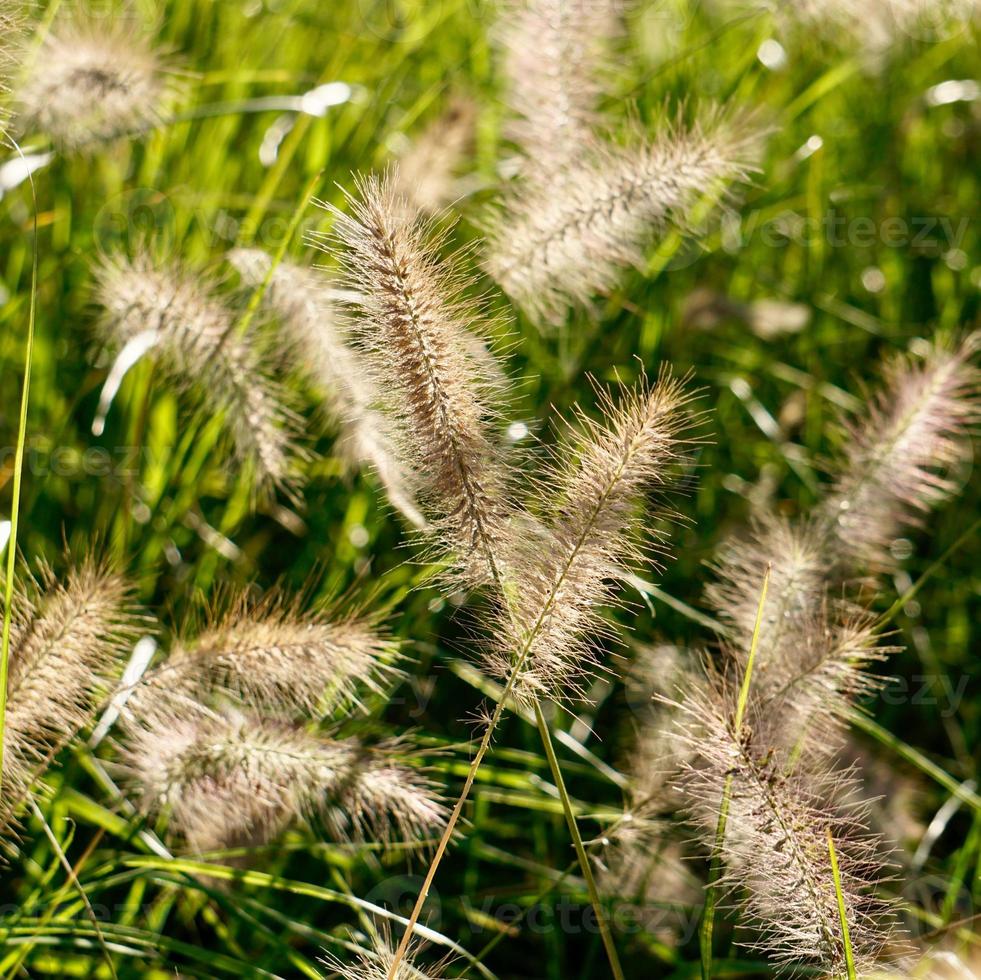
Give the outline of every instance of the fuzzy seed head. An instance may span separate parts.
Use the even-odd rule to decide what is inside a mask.
[[[325,273],[284,260],[273,271],[263,295],[264,305],[277,319],[289,364],[308,379],[324,400],[329,413],[342,429],[335,446],[336,452],[352,466],[373,468],[391,503],[418,529],[426,524],[412,497],[407,478],[397,454],[390,420],[378,408],[382,400],[358,350],[354,346],[350,326],[342,309],[341,292],[332,286]],[[240,273],[244,283],[255,289],[265,283],[273,260],[260,249],[239,248],[228,254],[229,261]]]
[[[129,23],[73,20],[56,25],[44,40],[21,88],[16,94],[16,110],[22,131],[43,131],[62,147],[73,149],[142,131],[159,124],[173,91],[162,59],[142,32]]]
[[[17,4],[11,0],[1,0],[0,5],[0,93],[9,91],[13,75],[20,60],[23,28],[23,18]],[[0,115],[0,124],[5,120]]]
[[[447,968],[455,957],[449,956],[422,969],[414,963],[425,945],[415,940],[410,941],[405,955],[399,962],[393,975],[390,970],[394,962],[397,943],[393,942],[389,931],[383,927],[375,940],[373,949],[359,951],[352,961],[346,962],[331,954],[324,958],[323,963],[332,973],[336,973],[346,980],[411,980],[438,980],[444,976]]]
[[[396,193],[406,201],[410,212],[436,216],[461,196],[467,187],[458,175],[471,150],[474,140],[477,110],[473,102],[457,97],[446,111],[425,129],[398,157]]]
[[[866,833],[864,807],[854,801],[854,784],[848,773],[788,766],[787,755],[773,749],[776,733],[765,712],[750,712],[749,721],[738,734],[732,730],[736,691],[711,681],[689,692],[681,706],[686,718],[680,723],[681,736],[690,743],[695,761],[687,765],[681,780],[690,815],[707,846],[714,845],[724,787],[730,786],[728,819],[722,853],[725,871],[720,882],[760,927],[760,936],[746,944],[789,967],[807,962],[835,976],[844,976],[844,948],[827,840],[830,828],[838,857],[852,946],[860,972],[869,968],[889,941],[896,925],[888,905],[876,896],[877,877],[881,874],[880,842]]]
[[[605,89],[603,76],[608,44],[618,31],[617,0],[519,0],[506,5],[498,26],[508,90],[506,96],[513,118],[507,132],[525,156],[524,170],[529,176],[545,178],[578,157],[601,122],[599,104]]]
[[[396,194],[397,181],[390,173],[386,178],[369,177],[358,182],[358,197],[351,199],[351,214],[330,208],[335,220],[334,238],[346,267],[346,284],[357,294],[355,332],[398,427],[399,450],[419,496],[432,512],[434,529],[442,544],[457,561],[461,575],[468,580],[483,580],[502,533],[505,472],[489,429],[495,414],[495,384],[500,376],[488,369],[489,353],[474,330],[482,324],[474,305],[460,298],[469,281],[437,258],[440,242],[427,224],[408,215],[404,200]]]
[[[395,742],[369,748],[350,738],[338,739],[248,713],[200,708],[131,728],[122,756],[148,810],[167,810],[172,830],[197,852],[268,841],[297,819],[316,819],[340,839],[413,840],[425,838],[439,828],[444,812],[429,781],[401,763],[402,747]]]
[[[140,625],[127,584],[105,566],[87,558],[59,580],[46,565],[36,580],[26,575],[18,582],[13,600],[14,620],[11,639],[4,741],[3,802],[0,806],[0,824],[7,825],[14,808],[30,793],[34,782],[50,762],[53,755],[91,721]]]
[[[247,704],[275,713],[328,715],[358,705],[365,692],[381,692],[383,684],[396,673],[391,663],[397,656],[397,646],[384,636],[371,619],[301,613],[294,607],[272,598],[256,602],[243,595],[203,633],[172,651],[158,678],[164,688],[175,686],[204,699],[218,691],[233,694]]]
[[[627,148],[596,143],[578,159],[541,185],[514,191],[491,221],[485,269],[536,323],[560,324],[570,307],[587,305],[594,296],[609,291],[619,282],[623,266],[641,266],[645,249],[657,230],[670,220],[683,224],[692,206],[708,189],[746,178],[755,165],[761,142],[759,129],[751,121],[713,117],[694,127],[671,126],[655,143]]]
[[[848,43],[861,47],[873,67],[890,49],[908,39],[934,39],[951,34],[969,25],[979,12],[978,0],[794,0],[789,3],[773,4],[779,19],[787,30],[805,30],[810,35],[819,30],[840,43],[843,37]]]
[[[514,580],[509,583],[506,606],[500,613],[499,643],[490,651],[488,666],[497,676],[508,677],[518,657],[523,663],[514,689],[516,696],[528,700],[574,696],[580,680],[597,661],[597,639],[610,634],[598,610],[614,599],[613,581],[623,572],[625,562],[638,556],[637,531],[646,523],[641,503],[645,496],[669,491],[684,455],[684,431],[691,423],[684,410],[690,399],[682,383],[665,375],[654,386],[643,380],[633,389],[621,389],[619,402],[602,393],[603,421],[582,420],[582,429],[559,450],[554,468],[541,482],[550,518],[535,529],[516,525],[506,565]]]
[[[802,633],[818,618],[827,594],[829,559],[825,539],[818,528],[773,517],[762,517],[753,524],[747,536],[724,542],[713,565],[717,579],[705,590],[708,602],[729,629],[729,645],[743,666],[750,649],[755,626],[761,582],[765,568],[770,565],[769,585],[761,622],[754,681],[759,684],[781,683],[786,677],[776,676],[780,665],[792,659]]]
[[[301,454],[297,444],[299,425],[296,415],[288,406],[285,389],[265,372],[254,335],[240,335],[233,311],[209,284],[173,263],[156,261],[149,252],[140,252],[132,259],[117,255],[106,258],[96,270],[96,298],[103,312],[98,325],[102,339],[111,348],[120,348],[138,336],[152,332],[155,361],[168,381],[183,390],[190,390],[208,411],[222,414],[238,457],[253,467],[260,492],[270,492],[277,487],[290,490],[295,480],[296,460]]]
[[[843,463],[833,489],[822,510],[846,567],[878,569],[891,567],[890,546],[904,527],[918,524],[919,518],[958,491],[957,471],[970,460],[970,436],[981,421],[981,373],[974,362],[981,343],[981,333],[974,333],[956,346],[937,342],[930,344],[921,358],[899,357],[886,363],[884,387],[871,401],[865,417],[847,425],[847,443]]]

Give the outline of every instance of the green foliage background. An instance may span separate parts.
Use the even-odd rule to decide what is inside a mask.
[[[173,1],[138,5],[183,76],[178,120],[139,142],[120,141],[83,156],[60,156],[36,175],[41,260],[20,549],[31,560],[97,547],[112,553],[137,581],[140,598],[173,631],[192,623],[226,583],[305,589],[311,605],[341,595],[390,609],[390,623],[417,660],[394,700],[369,705],[368,725],[416,729],[423,742],[445,749],[435,763],[452,796],[466,771],[470,723],[483,698],[468,650],[467,620],[434,589],[370,476],[346,476],[324,431],[303,497],[294,517],[250,508],[249,488],[214,442],[218,420],[191,416],[143,363],[128,376],[98,439],[90,429],[107,363],[93,342],[90,264],[113,243],[132,246],[149,234],[189,262],[229,276],[221,255],[242,240],[275,250],[316,176],[316,195],[339,204],[354,172],[383,167],[401,136],[414,137],[462,91],[480,109],[474,167],[483,189],[460,203],[453,245],[471,241],[498,182],[497,165],[512,152],[501,136],[500,80],[490,39],[495,11],[477,0]],[[612,79],[611,111],[624,127],[654,131],[674,102],[757,106],[773,128],[762,172],[724,227],[710,226],[702,255],[674,232],[591,314],[576,314],[561,333],[542,335],[518,314],[507,327],[508,369],[519,385],[511,415],[548,443],[550,417],[595,400],[587,375],[606,381],[668,362],[704,389],[711,441],[701,449],[659,588],[674,602],[632,594],[620,618],[642,643],[661,638],[704,647],[712,637],[685,609],[698,608],[715,546],[748,518],[751,497],[787,515],[806,511],[822,482],[822,461],[843,444],[836,419],[875,382],[878,359],[935,333],[977,324],[981,278],[977,215],[981,101],[930,106],[924,94],[940,81],[978,77],[977,30],[930,40],[904,39],[874,68],[843,37],[782,33],[789,63],[777,72],[761,65],[756,49],[776,30],[768,15],[733,17],[693,3],[643,3],[633,12]],[[149,855],[129,818],[95,785],[86,749],[66,753],[43,808],[100,917],[118,976],[313,976],[322,950],[364,943],[364,912],[350,897],[408,910],[424,859],[327,844],[300,830],[250,856],[234,885]],[[597,935],[580,928],[586,893],[567,868],[574,857],[533,726],[508,717],[472,798],[469,827],[438,877],[430,925],[475,954],[500,978],[602,977],[606,968]],[[976,535],[952,553],[895,622],[905,649],[886,668],[916,692],[928,677],[927,698],[880,698],[870,705],[878,722],[959,781],[976,777],[981,726],[976,640],[981,559]],[[24,975],[109,976],[92,929],[39,826],[29,820],[23,850],[0,875],[0,972],[13,970],[28,946]],[[30,282],[32,205],[26,184],[0,201],[0,368],[0,445],[14,447]],[[978,911],[981,814],[962,807],[934,848],[919,887],[906,891],[921,934]],[[617,766],[628,748],[632,717],[620,684],[599,688],[584,759],[562,752],[587,835],[599,835],[623,799],[598,761]],[[732,314],[708,330],[686,321],[686,302],[699,286],[741,303],[773,298],[807,305],[813,319],[799,334],[763,340]],[[966,469],[963,494],[909,537],[911,553],[894,585],[901,592],[951,546],[979,514],[978,484]],[[355,97],[318,118],[299,114],[272,167],[262,166],[257,152],[276,111],[252,111],[255,97],[298,94],[332,80],[351,84]],[[668,948],[643,934],[619,936],[629,976],[685,977],[697,973],[697,943]],[[951,795],[880,741],[861,735],[869,751],[917,783],[916,812],[927,822]],[[186,524],[187,512],[198,515],[242,549],[238,561],[223,558]],[[721,967],[731,976],[769,976],[733,948]],[[0,464],[0,511],[9,514],[11,451]],[[830,212],[844,219],[845,244],[830,242],[821,223]],[[539,930],[503,920],[538,904]],[[326,216],[308,206],[300,227],[325,231]],[[965,692],[950,714],[940,678]],[[899,244],[883,229],[897,217],[911,233]],[[303,257],[308,248],[297,233],[286,254]],[[812,221],[801,236],[779,232]],[[462,958],[449,975],[470,975]],[[483,283],[502,312],[506,301]]]

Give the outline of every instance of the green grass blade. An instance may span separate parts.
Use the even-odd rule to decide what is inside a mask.
[[[846,907],[842,889],[840,873],[830,826],[827,830],[828,846],[836,896],[844,950],[848,980],[857,980],[854,958],[847,919]]]
[[[581,871],[585,880],[601,937],[613,976],[618,980],[624,980],[624,975],[610,928],[605,915],[593,872],[578,827],[575,813],[561,771],[560,765],[550,736],[548,723],[542,711],[540,703],[536,701],[534,707],[536,721],[542,742],[561,801],[566,821],[572,840]]]
[[[2,791],[8,675],[12,614],[13,588],[17,549],[16,545],[18,529],[31,374],[35,331],[39,252],[38,245],[38,210],[36,190],[33,177],[29,177],[33,206],[33,230],[31,280],[27,336],[24,358],[24,372],[19,411],[17,441],[14,460],[10,525],[4,586],[4,604],[2,634],[0,645],[0,793]],[[13,143],[23,162],[24,158],[18,145]]]

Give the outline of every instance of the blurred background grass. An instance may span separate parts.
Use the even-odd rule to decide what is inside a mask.
[[[331,432],[323,432],[302,503],[251,511],[248,486],[211,446],[215,420],[192,418],[141,363],[126,379],[99,438],[90,430],[108,360],[93,346],[90,266],[104,250],[151,236],[187,261],[230,277],[221,255],[237,242],[277,249],[315,177],[317,197],[339,204],[354,172],[379,168],[462,93],[479,106],[474,192],[459,202],[453,245],[474,240],[507,156],[491,35],[494,10],[476,0],[174,2],[134,5],[153,27],[180,77],[179,122],[83,156],[58,156],[37,175],[41,256],[21,551],[61,564],[65,543],[78,552],[98,541],[138,582],[140,599],[175,630],[198,616],[224,582],[307,589],[311,603],[342,594],[390,608],[392,626],[417,660],[393,702],[371,705],[372,719],[448,749],[437,764],[452,794],[466,771],[468,726],[483,698],[467,655],[466,621],[432,587],[370,476],[352,477],[331,457]],[[699,243],[672,233],[595,313],[575,315],[562,333],[543,336],[516,314],[507,327],[508,369],[519,384],[511,415],[547,443],[549,415],[595,399],[586,375],[605,381],[669,362],[703,388],[711,436],[700,452],[660,586],[674,600],[699,609],[709,561],[720,540],[744,523],[752,505],[794,515],[815,501],[824,459],[842,444],[836,421],[874,382],[879,358],[936,332],[977,324],[981,282],[977,216],[981,101],[975,96],[939,105],[933,86],[978,77],[977,28],[934,40],[905,39],[874,65],[838,37],[780,33],[767,15],[736,16],[697,4],[655,1],[632,10],[617,67],[612,110],[623,126],[654,130],[677,100],[757,107],[773,129],[762,173]],[[54,772],[47,813],[97,911],[119,976],[311,976],[321,949],[355,941],[367,924],[349,896],[408,911],[423,859],[327,845],[300,831],[249,857],[250,878],[233,887],[148,856],[137,829],[93,781],[85,749]],[[585,894],[575,875],[561,876],[573,856],[534,728],[513,716],[503,724],[474,794],[470,829],[439,876],[429,924],[476,954],[497,977],[599,977],[605,969],[598,936],[582,926]],[[935,761],[957,781],[975,778],[981,716],[972,628],[979,616],[979,548],[974,536],[949,557],[896,621],[904,650],[887,667],[901,682],[870,705],[878,722]],[[15,970],[30,935],[27,975],[108,976],[95,936],[39,827],[28,825],[27,844],[0,879],[7,949],[0,970]],[[5,396],[0,406],[0,443],[14,447],[30,279],[32,200],[23,184],[0,201],[0,350]],[[620,686],[599,684],[585,718],[555,717],[589,753],[562,755],[589,834],[599,834],[622,801],[602,763],[616,765],[630,733],[631,715]],[[961,810],[937,844],[910,901],[921,907],[925,930],[977,911],[981,825]],[[897,593],[929,567],[979,515],[978,481],[963,472],[964,494],[909,538]],[[667,639],[698,647],[712,638],[680,605],[633,595],[625,619],[639,642]],[[318,117],[296,113],[273,161],[260,162],[260,148],[282,113],[250,104],[259,97],[301,94],[328,81],[348,84],[352,97]],[[691,976],[697,968],[691,942],[672,949],[638,933],[621,939],[630,976]],[[915,779],[917,817],[927,822],[950,796],[887,747],[865,739],[894,774]],[[745,306],[763,300],[808,321],[800,332],[763,336],[746,324]],[[10,513],[11,450],[0,462],[0,512]],[[308,205],[300,216],[302,231],[326,230],[325,214]],[[769,976],[733,951],[730,976]],[[235,544],[223,554],[200,531],[207,524]],[[505,920],[540,904],[537,929]],[[308,249],[298,231],[286,253],[301,258]],[[953,711],[940,678],[964,694]],[[449,974],[470,976],[465,958]]]

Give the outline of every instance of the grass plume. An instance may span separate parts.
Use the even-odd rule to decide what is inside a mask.
[[[620,280],[624,266],[641,266],[645,248],[669,220],[684,225],[692,207],[706,192],[746,178],[756,165],[762,144],[759,126],[750,120],[713,114],[690,126],[679,123],[667,126],[655,141],[628,146],[592,142],[577,161],[540,186],[519,186],[506,194],[500,209],[492,216],[485,267],[502,289],[538,323],[556,324],[563,320],[569,307],[587,305],[596,295],[610,291]]]
[[[888,548],[904,527],[917,524],[922,515],[937,507],[957,490],[957,469],[969,460],[969,437],[981,421],[981,373],[974,362],[981,345],[981,333],[973,333],[957,344],[938,340],[922,346],[919,355],[893,356],[884,363],[882,388],[871,397],[864,416],[846,425],[846,446],[836,479],[820,514],[831,524],[835,548],[849,568],[887,567],[893,563]]]
[[[786,965],[810,963],[836,977],[844,972],[845,948],[826,836],[830,826],[839,850],[841,885],[852,930],[851,943],[857,959],[867,968],[891,939],[893,923],[889,908],[876,897],[876,875],[880,866],[880,844],[865,831],[863,805],[855,801],[853,780],[841,772],[798,767],[788,772],[786,755],[772,749],[779,735],[764,712],[749,711],[746,728],[735,727],[736,707],[731,688],[715,679],[685,698],[681,734],[694,751],[695,761],[686,765],[682,783],[692,816],[707,846],[717,845],[724,869],[718,883],[760,927],[760,934],[747,944]],[[728,802],[724,835],[718,836],[719,802],[726,795]]]
[[[189,390],[207,411],[222,413],[233,445],[240,459],[252,467],[260,492],[269,493],[275,488],[293,489],[297,480],[298,444],[298,423],[280,384],[267,373],[253,335],[239,336],[234,313],[209,283],[173,262],[156,260],[149,251],[140,251],[131,259],[117,253],[104,259],[96,270],[96,298],[102,310],[98,325],[101,340],[117,350],[138,338],[149,340],[155,359],[167,382],[182,390]]]
[[[468,566],[470,552],[478,550],[484,555],[496,552],[504,524],[505,471],[489,426],[496,412],[494,386],[498,380],[473,353],[483,345],[475,331],[482,324],[478,308],[462,297],[468,277],[438,259],[439,240],[427,223],[412,216],[396,189],[398,181],[390,174],[359,179],[349,213],[330,208],[335,221],[333,238],[346,268],[345,284],[357,295],[355,332],[380,386],[394,408],[402,457],[413,476],[417,497],[433,514],[434,530],[448,550]],[[464,574],[486,576],[486,561],[464,569]]]
[[[202,632],[175,647],[154,682],[165,688],[176,688],[202,698],[218,690],[269,712],[293,715],[306,713],[324,717],[358,705],[366,692],[379,693],[384,683],[393,677],[397,646],[386,637],[370,617],[302,612],[295,603],[272,596],[257,601],[243,592]]]
[[[605,92],[604,75],[610,42],[618,30],[619,15],[617,0],[514,0],[506,4],[497,24],[506,84],[506,99],[512,118],[506,131],[522,152],[525,176],[545,178],[576,159],[601,122],[600,103]]]
[[[473,148],[478,111],[476,103],[467,98],[458,95],[446,110],[431,123],[399,153],[395,175],[398,195],[403,198],[411,211],[427,215],[437,215],[452,204],[465,192],[467,185],[460,172]]]
[[[638,555],[638,530],[651,522],[640,501],[668,492],[684,457],[685,430],[692,424],[686,409],[692,400],[682,381],[664,374],[652,385],[643,377],[635,387],[621,386],[618,400],[601,391],[602,421],[580,417],[581,427],[570,430],[566,443],[557,450],[554,468],[540,478],[546,518],[535,533],[520,527],[510,542],[508,598],[493,632],[495,641],[487,663],[491,672],[506,679],[521,662],[512,690],[515,696],[529,701],[575,696],[578,680],[597,663],[596,641],[608,632],[599,611],[614,599],[613,584],[627,563]]]
[[[248,287],[259,288],[266,282],[262,303],[277,317],[288,363],[308,379],[325,402],[330,416],[341,426],[334,450],[352,465],[373,470],[391,502],[415,527],[423,528],[426,523],[411,495],[386,416],[378,409],[381,397],[354,345],[344,313],[344,298],[340,291],[332,286],[326,274],[283,259],[273,270],[272,259],[258,248],[238,248],[227,256]]]
[[[403,763],[404,749],[396,742],[369,747],[354,739],[310,732],[302,727],[230,708],[185,710],[167,719],[151,719],[148,724],[130,724],[123,756],[124,763],[148,810],[167,810],[171,828],[193,851],[202,852],[270,840],[297,819],[313,819],[328,827],[337,839],[420,840],[439,828],[444,814],[429,780]]]
[[[389,933],[384,931],[373,938],[373,949],[360,951],[352,961],[343,961],[332,955],[325,957],[323,962],[328,969],[347,980],[440,980],[453,959],[450,955],[423,968],[415,964],[423,944],[414,941],[405,956],[396,964],[396,952]]]
[[[42,565],[36,578],[24,574],[15,591],[4,735],[2,824],[7,827],[18,804],[31,794],[38,776],[48,767],[57,752],[91,722],[141,624],[124,579],[104,565],[89,557],[71,568],[59,579],[48,566]]]
[[[89,19],[78,16],[64,19],[50,30],[27,67],[26,76],[14,99],[21,132],[42,132],[63,148],[73,150],[143,131],[159,124],[173,96],[173,83],[164,58],[149,42],[145,32],[128,20]]]

